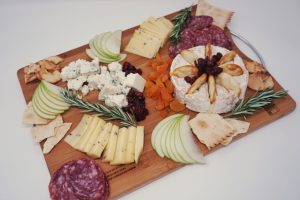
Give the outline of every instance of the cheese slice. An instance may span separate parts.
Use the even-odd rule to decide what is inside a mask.
[[[70,134],[65,137],[64,141],[70,145],[70,146],[74,147],[78,142],[83,133],[85,132],[87,128],[89,123],[91,122],[92,116],[88,115],[85,114],[82,118],[78,125],[76,127]]]
[[[98,123],[97,125],[93,132],[91,134],[88,140],[84,146],[83,148],[83,152],[89,152],[92,148],[96,140],[103,130],[105,124],[106,124],[104,120],[100,118],[99,119]]]
[[[83,151],[83,149],[89,138],[96,127],[100,119],[96,116],[93,116],[91,121],[86,129],[86,130],[82,135],[79,140],[75,145],[74,148],[78,150]]]
[[[142,153],[144,145],[144,126],[137,126],[136,133],[135,151],[135,159],[134,157],[135,163],[138,163],[140,157]]]
[[[144,29],[137,29],[137,31],[136,29],[133,37],[138,38],[142,38],[150,40],[153,40],[153,42],[156,42],[158,39],[160,43],[160,47],[162,47],[164,44],[164,42],[162,38],[158,35],[157,34]]]
[[[119,127],[115,125],[114,124],[111,130],[109,140],[107,145],[106,146],[104,150],[103,156],[103,160],[104,162],[108,162],[113,161],[116,148],[118,135],[119,129]]]
[[[100,158],[102,153],[108,142],[112,125],[111,123],[106,123],[104,126],[103,130],[98,136],[96,140],[95,140],[91,150],[88,152],[86,153],[90,156],[94,158]]]
[[[137,39],[133,38],[132,37],[129,43],[125,49],[125,51],[132,53],[148,58],[153,58],[159,50],[160,44],[159,45],[156,43],[150,42],[146,40]]]
[[[126,156],[127,147],[128,135],[128,129],[126,128],[121,128],[119,131],[117,142],[116,150],[115,153],[113,161],[110,162],[111,165],[114,165],[125,164]]]
[[[171,21],[165,18],[166,17],[162,17],[157,20],[160,21],[165,24],[165,26],[169,28],[171,30],[172,30],[174,26]]]
[[[154,25],[157,29],[163,33],[165,33],[167,36],[170,32],[170,29],[163,24],[162,22],[157,20],[153,17],[149,17],[147,21],[151,24]]]
[[[127,163],[131,163],[134,162],[135,154],[136,135],[137,129],[137,128],[132,126],[128,128],[128,137],[126,153],[126,158],[125,162]]]

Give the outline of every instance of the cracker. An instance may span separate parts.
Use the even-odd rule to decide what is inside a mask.
[[[199,0],[198,3],[196,11],[196,16],[204,15],[209,16],[211,16],[213,19],[213,25],[215,25],[223,29],[225,28],[225,27],[230,21],[233,14],[233,12],[228,10],[223,9],[212,5],[208,3],[204,0]]]
[[[54,129],[59,126],[63,124],[63,121],[61,116],[59,115],[52,121],[49,124],[45,125],[37,125],[32,128],[31,132],[35,141],[36,142],[40,142],[45,139],[47,138],[55,135],[55,131]]]
[[[30,124],[32,125],[37,124],[42,125],[47,124],[51,121],[50,120],[44,119],[38,116],[33,110],[32,106],[32,102],[29,102],[23,114],[23,123],[26,124]]]
[[[231,142],[234,137],[240,134],[246,133],[248,131],[250,124],[249,122],[238,120],[231,118],[226,118],[225,120],[234,128],[234,132],[232,136],[228,137],[224,140],[220,144],[227,145]]]
[[[219,115],[214,113],[200,113],[196,115],[196,117],[189,121],[190,126],[192,129],[194,133],[198,138],[200,142],[206,145],[208,149],[210,149],[221,143],[221,142],[227,138],[232,136],[234,132],[234,128],[225,120]]]
[[[53,148],[65,135],[70,128],[72,124],[73,123],[63,123],[63,124],[59,126],[54,129],[55,135],[48,138],[44,144],[43,149],[43,153],[46,154],[50,152]]]

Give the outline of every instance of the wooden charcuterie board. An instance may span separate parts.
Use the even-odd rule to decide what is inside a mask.
[[[155,126],[161,119],[158,112],[154,109],[154,101],[150,99],[146,98],[146,105],[149,111],[147,118],[138,124],[145,126],[145,146],[140,160],[138,164],[133,164],[117,166],[111,166],[98,160],[96,161],[102,168],[106,174],[109,180],[110,190],[110,198],[113,199],[132,191],[171,172],[184,166],[167,159],[164,159],[158,156],[151,146],[150,140],[152,131]],[[296,107],[296,103],[289,95],[283,99],[274,102],[273,105],[258,112],[246,119],[250,122],[249,134],[261,127],[293,111]],[[88,156],[74,149],[62,140],[49,154],[44,155],[49,171],[51,175],[63,164],[71,160]],[[65,59],[61,64],[63,66],[79,58],[89,60],[89,58],[85,53],[85,49],[88,48],[88,44],[58,55]],[[27,104],[30,100],[31,101],[34,91],[38,84],[38,81],[27,84],[24,81],[23,68],[17,71],[18,78]],[[126,60],[139,68],[143,69],[143,77],[147,76],[151,71],[147,66],[148,59],[132,54],[128,53]],[[78,123],[83,115],[78,108],[72,108],[62,115],[65,122],[72,122],[71,131]],[[137,26],[122,32],[122,50],[128,42]],[[221,145],[209,150],[202,144],[199,143],[195,136],[195,140],[202,151],[205,155],[212,152],[221,147]],[[168,57],[168,44],[158,52],[163,58]],[[94,102],[97,98],[97,93],[91,92],[86,99]],[[243,59],[251,60],[244,54],[234,45],[234,49],[238,52]],[[277,90],[283,89],[273,76],[275,84],[274,89]],[[185,113],[193,117],[196,113],[186,109]],[[248,89],[246,96],[251,96],[254,92]],[[165,16],[170,20],[176,13]],[[247,134],[242,134],[233,140],[237,140]],[[65,86],[65,83],[59,81],[58,85]],[[228,28],[226,32],[231,39]]]

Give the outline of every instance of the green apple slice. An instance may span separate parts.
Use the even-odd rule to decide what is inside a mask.
[[[157,124],[152,133],[151,138],[151,142],[152,146],[156,151],[160,157],[164,157],[164,155],[161,148],[160,144],[160,140],[162,135],[162,131],[161,130],[173,119],[177,117],[182,116],[182,114],[176,114],[162,120],[161,122]]]
[[[181,141],[185,151],[188,156],[183,158],[188,158],[193,160],[193,161],[197,163],[204,164],[205,162],[204,157],[202,153],[196,144],[194,140],[194,138],[189,125],[188,122],[189,117],[190,116],[186,115],[181,119],[179,132],[180,140]]]
[[[174,143],[176,151],[182,160],[186,162],[184,163],[195,163],[195,160],[192,159],[186,151],[184,146],[183,145],[183,144],[180,137],[180,125],[183,118],[182,117],[178,124],[176,131],[174,135]]]
[[[103,48],[106,52],[114,57],[118,57],[120,53],[121,41],[122,31],[120,30],[116,30],[110,35],[106,41],[104,46],[103,47]]]
[[[97,56],[99,58],[100,62],[106,63],[110,63],[116,61],[120,59],[120,55],[118,58],[113,58],[109,57],[105,54],[104,53],[101,49],[102,48],[97,47],[95,39],[91,39],[93,40],[90,40],[89,45],[91,49],[92,53],[93,54]]]
[[[36,114],[42,118],[51,120],[56,118],[56,115],[48,114],[41,111],[35,100],[35,96],[33,96],[32,100],[33,110]]]
[[[172,152],[174,156],[174,159],[172,160],[179,162],[179,163],[188,164],[188,162],[183,158],[182,157],[178,152],[175,145],[175,137],[177,136],[177,132],[179,128],[180,122],[182,117],[178,118],[180,119],[176,119],[176,123],[174,127],[173,128],[172,134],[169,135],[169,147]]]
[[[100,41],[97,40],[97,45],[99,45],[99,47],[102,51],[107,57],[108,58],[113,59],[117,59],[119,58],[119,54],[115,54],[110,52],[107,48],[107,41],[111,38],[109,37],[114,37],[112,32],[108,32],[104,34]]]
[[[176,149],[173,149],[172,146],[172,138],[174,134],[174,133],[178,127],[178,123],[180,122],[181,117],[179,117],[172,120],[174,121],[169,124],[171,124],[169,130],[164,134],[167,134],[166,138],[166,147],[167,151],[169,154],[171,159],[176,162],[183,163],[185,162],[182,160],[181,160],[176,151]]]
[[[41,106],[40,108],[47,113],[51,113],[52,114],[57,115],[64,112],[65,110],[66,109],[61,109],[51,102],[44,96],[43,96],[41,88],[41,85],[38,85],[40,86],[36,89],[38,90],[36,96],[37,94],[36,99],[37,103]]]
[[[166,126],[161,129],[161,134],[160,145],[164,155],[172,160],[173,156],[170,151],[169,153],[166,143],[167,143],[167,141],[168,137],[167,137],[170,132],[172,131],[174,124],[176,124],[177,118],[174,119],[172,119],[169,123],[168,122]]]
[[[43,102],[45,104],[54,110],[63,111],[67,110],[69,107],[70,106],[66,106],[59,102],[62,102],[60,101],[59,101],[49,95],[48,94],[46,90],[45,90],[43,85],[41,85],[40,84],[39,89],[40,98]]]
[[[46,81],[42,80],[40,84],[42,84],[43,85],[45,90],[47,93],[48,94],[52,97],[61,102],[61,105],[67,106],[71,106],[69,104],[65,102],[63,98],[61,93],[62,89],[61,87],[57,86]]]

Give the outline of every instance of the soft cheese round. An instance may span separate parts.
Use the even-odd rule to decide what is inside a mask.
[[[239,100],[244,98],[246,92],[249,74],[247,70],[244,65],[242,58],[237,54],[234,59],[231,63],[238,64],[243,70],[243,74],[239,76],[233,76],[234,79],[239,83],[241,91],[239,97],[232,91],[226,89],[222,86],[217,84],[216,87],[216,101],[212,104],[210,103],[208,91],[208,84],[206,83],[201,86],[197,91],[191,94],[186,94],[187,90],[192,86],[183,79],[185,78],[179,78],[171,75],[171,80],[175,88],[175,93],[176,97],[181,103],[185,103],[187,108],[194,111],[199,112],[221,113],[225,113],[231,111]],[[174,71],[178,67],[189,64],[179,53],[174,59],[170,68],[170,72]],[[200,58],[205,58],[205,46],[198,46],[190,49]],[[212,45],[212,56],[219,52],[223,55],[230,51],[224,48]]]

